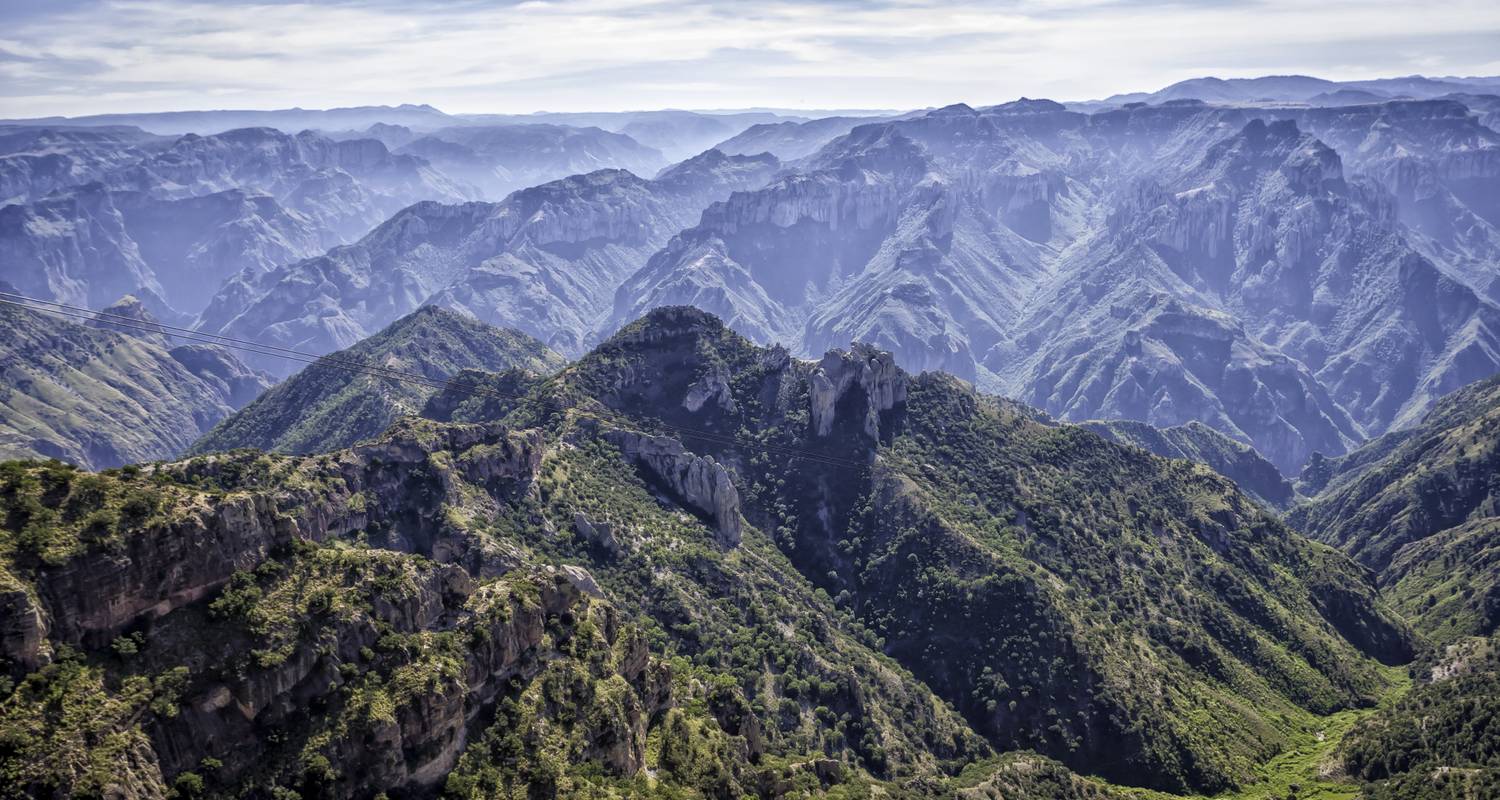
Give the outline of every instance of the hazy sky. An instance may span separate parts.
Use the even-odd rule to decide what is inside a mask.
[[[1343,80],[1409,74],[1500,74],[1500,3],[1493,0],[1427,3],[1389,0],[1270,0],[1248,4],[1223,0],[1033,0],[963,3],[938,0],[823,0],[697,3],[638,0],[243,2],[236,0],[0,0],[0,117],[210,108],[265,108],[425,102],[451,112],[775,106],[809,108],[909,108],[960,102],[987,104],[1023,96],[1086,100],[1128,90],[1151,90],[1188,77],[1303,73]]]

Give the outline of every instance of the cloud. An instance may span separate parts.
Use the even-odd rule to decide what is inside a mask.
[[[1499,73],[1500,4],[1463,0],[1413,13],[1409,2],[1367,0],[1226,2],[1210,0],[1024,0],[962,3],[937,0],[845,0],[742,2],[668,2],[664,0],[531,0],[503,3],[450,0],[423,3],[166,0],[68,0],[39,3],[0,0],[0,15],[10,23],[0,35],[0,117],[223,107],[306,107],[423,101],[456,112],[759,106],[907,108],[956,102],[991,103],[1024,95],[1076,99],[1158,87],[1187,77],[1302,72],[1338,79],[1423,73]]]

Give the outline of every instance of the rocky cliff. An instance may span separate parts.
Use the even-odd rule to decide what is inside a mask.
[[[99,307],[126,293],[147,292],[170,308],[166,315],[196,316],[224,281],[242,271],[252,276],[358,237],[398,210],[420,199],[459,200],[473,193],[415,157],[392,155],[380,142],[368,139],[336,141],[308,131],[294,136],[269,129],[243,129],[210,136],[187,135],[169,143],[118,141],[85,170],[89,182],[75,181],[44,197],[39,183],[27,202],[8,205],[0,216],[0,277],[30,295]]]
[[[1116,416],[1170,426],[1198,420],[1254,446],[1290,475],[1315,453],[1339,454],[1367,438],[1414,422],[1438,397],[1500,368],[1494,354],[1499,308],[1491,295],[1494,258],[1488,165],[1500,142],[1453,100],[1314,109],[1246,109],[1179,103],[1080,113],[1047,101],[1026,100],[989,108],[960,106],[852,127],[761,190],[734,195],[677,236],[618,291],[613,326],[656,306],[687,303],[708,309],[748,335],[810,356],[855,339],[889,349],[906,368],[944,370],[1067,419]]]

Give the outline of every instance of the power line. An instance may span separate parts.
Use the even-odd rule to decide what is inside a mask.
[[[179,338],[189,341],[309,364],[319,364],[333,368],[442,391],[449,390],[474,396],[485,396],[509,400],[525,400],[527,396],[502,392],[485,387],[448,380],[429,378],[423,375],[332,355],[322,355],[164,324],[9,292],[0,291],[0,304],[91,322],[101,322],[131,330]],[[870,466],[866,463],[796,447],[776,445],[755,441],[730,433],[716,432],[654,420],[654,425],[667,431],[721,445],[760,450],[769,454],[797,458],[827,466],[865,471]],[[620,422],[574,406],[567,411],[618,427]],[[638,435],[653,436],[657,434],[621,429]]]

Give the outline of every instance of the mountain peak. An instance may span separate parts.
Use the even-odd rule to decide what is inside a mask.
[[[221,423],[193,445],[192,452],[205,453],[247,447],[293,453],[325,452],[378,434],[403,415],[419,412],[437,389],[431,384],[444,384],[466,368],[498,373],[513,367],[544,375],[562,366],[562,358],[535,339],[516,331],[497,328],[455,311],[428,305],[407,314],[372,336],[334,355],[337,361],[373,365],[393,371],[421,375],[421,380],[406,380],[349,369],[334,362],[316,362],[297,373]]]
[[[658,307],[649,311],[639,319],[621,329],[608,341],[622,344],[636,342],[649,342],[676,336],[709,334],[721,335],[729,331],[720,318],[694,306],[679,305]]]

